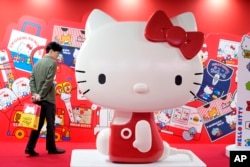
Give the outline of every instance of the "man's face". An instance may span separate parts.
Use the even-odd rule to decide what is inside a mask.
[[[53,51],[52,49],[51,53],[51,57],[52,56],[54,60],[56,60],[60,53],[59,51]]]

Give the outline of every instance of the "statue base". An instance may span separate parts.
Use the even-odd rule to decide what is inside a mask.
[[[194,158],[192,162],[189,158],[189,157],[183,154],[179,154],[170,156],[165,160],[159,161],[153,163],[139,164],[126,164],[114,163],[110,161],[109,161],[107,157],[101,154],[95,149],[76,149],[72,150],[71,158],[70,167],[89,167],[93,166],[98,167],[117,167],[122,166],[137,167],[141,166],[146,167],[193,167],[206,167],[206,164],[201,160],[192,152],[191,152]]]
[[[230,151],[250,151],[250,148],[237,146],[236,144],[231,144],[233,145],[228,145],[226,148],[226,156],[229,157],[230,157]]]

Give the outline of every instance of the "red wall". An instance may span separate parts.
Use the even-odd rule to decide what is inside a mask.
[[[10,0],[6,1],[0,1],[0,42],[2,41],[5,34],[6,27],[12,23],[16,23],[21,16],[27,15],[39,18],[48,21],[52,18],[55,19],[60,19],[70,21],[81,22],[93,8],[98,8],[103,10],[118,20],[147,20],[148,18],[155,10],[160,9],[164,10],[170,17],[185,11],[190,11],[194,13],[197,19],[198,28],[206,34],[213,32],[220,32],[238,35],[242,35],[249,32],[250,26],[249,18],[250,19],[249,9],[250,1],[248,0],[52,0]],[[223,4],[213,5],[212,1],[221,2],[226,2]],[[133,2],[133,5],[129,2]]]
[[[82,28],[84,28],[84,24],[87,17],[91,10],[98,8],[106,12],[119,21],[128,20],[144,21],[148,19],[155,10],[162,9],[171,17],[183,12],[189,11],[193,12],[197,19],[198,29],[206,34],[215,33],[222,33],[240,36],[249,32],[250,26],[248,8],[250,5],[250,0],[229,0],[220,6],[219,5],[213,6],[211,1],[221,2],[227,0],[12,0],[0,1],[0,47],[3,40],[7,42],[10,34],[5,32],[18,23],[19,19],[25,16],[31,16],[42,20],[46,22],[45,24],[51,25],[49,23],[52,19],[60,21],[73,22],[72,26],[79,28],[79,24],[82,24]],[[73,127],[70,133],[73,137],[78,135],[79,141],[89,141],[88,134],[93,134],[92,129],[84,129],[84,136],[79,136],[79,129],[74,130]],[[230,143],[234,142],[234,135],[230,135],[230,136],[218,142],[222,143]],[[162,136],[174,142],[183,142],[183,138],[178,138],[171,136]],[[206,138],[202,138],[203,142],[210,142],[204,130],[203,136]],[[46,37],[50,36],[49,32],[43,30],[41,31],[49,34],[41,34],[42,37]],[[95,118],[94,116],[93,123],[95,123]],[[6,134],[0,135],[3,137]]]

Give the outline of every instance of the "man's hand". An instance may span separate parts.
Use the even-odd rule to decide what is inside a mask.
[[[41,100],[41,98],[39,94],[33,94],[32,96],[32,100],[33,102],[37,102]]]

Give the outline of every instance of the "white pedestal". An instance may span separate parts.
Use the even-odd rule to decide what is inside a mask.
[[[229,144],[226,148],[226,156],[229,157],[230,157],[230,151],[250,151],[250,148],[241,147],[237,146],[234,144],[230,145]]]
[[[70,165],[70,167],[118,167],[123,166],[123,167],[127,166],[132,167],[206,167],[206,164],[198,158],[195,154],[191,152],[194,158],[194,159],[195,160],[191,161],[188,156],[181,154],[173,155],[169,157],[165,160],[152,163],[142,164],[122,164],[110,162],[107,157],[101,154],[95,149],[74,149],[76,150],[72,150],[71,160]]]

